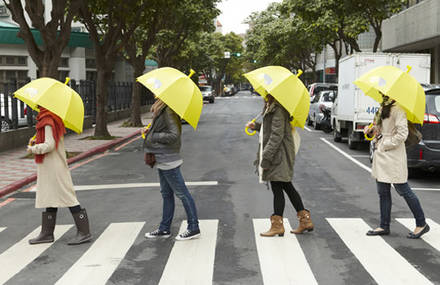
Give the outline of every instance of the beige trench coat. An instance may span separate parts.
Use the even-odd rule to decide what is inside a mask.
[[[59,141],[58,146],[56,149],[51,126],[46,125],[45,128],[45,139],[44,143],[37,144],[29,148],[35,154],[45,154],[43,163],[37,165],[37,177],[36,208],[59,207],[70,207],[79,205],[73,186],[71,175],[67,164],[63,136]]]
[[[408,130],[406,113],[399,106],[395,105],[391,109],[389,117],[383,120],[380,132],[382,134],[382,138],[376,141],[376,150],[374,151],[372,167],[372,175],[377,181],[385,183],[394,183],[398,184],[407,182],[408,176],[407,161],[407,157],[405,145],[405,141],[408,135]]]

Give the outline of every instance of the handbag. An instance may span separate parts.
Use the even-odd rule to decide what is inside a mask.
[[[152,168],[153,168],[156,162],[155,154],[153,153],[145,153],[144,157],[145,163],[151,167]]]
[[[416,127],[412,122],[408,121],[408,135],[406,140],[405,143],[406,148],[410,147],[417,144],[421,141],[422,137],[422,134]]]

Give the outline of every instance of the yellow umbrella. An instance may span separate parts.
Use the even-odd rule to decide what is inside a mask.
[[[150,90],[169,107],[174,111],[182,118],[186,121],[196,130],[203,106],[203,100],[202,95],[198,87],[189,77],[195,72],[191,71],[190,75],[188,76],[176,69],[169,67],[163,67],[149,72],[137,78],[138,81]]]
[[[305,122],[307,118],[310,106],[310,96],[306,88],[302,82],[298,77],[303,73],[300,69],[297,76],[296,76],[287,69],[280,66],[268,66],[266,67],[260,68],[245,74],[244,75],[249,81],[257,92],[262,96],[265,97],[270,94],[286,109],[293,118],[291,123],[292,127],[299,127],[304,128]]]
[[[363,91],[365,95],[369,96],[380,103],[382,100],[382,95],[378,92],[381,92],[397,102],[406,112],[408,120],[414,123],[423,124],[425,109],[425,94],[423,88],[414,77],[409,74],[411,67],[407,66],[408,70],[405,72],[397,67],[389,66],[380,66],[366,73],[353,82]]]
[[[67,84],[70,79],[66,78],[65,84],[51,78],[47,78],[43,77],[32,81],[19,89],[14,94],[15,97],[22,101],[34,110],[39,111],[38,106],[43,107],[57,115],[62,119],[66,127],[78,133],[83,132],[84,110],[83,102],[79,94],[69,87]]]

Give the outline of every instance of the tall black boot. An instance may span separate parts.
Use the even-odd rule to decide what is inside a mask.
[[[81,209],[81,211],[77,213],[72,214],[73,217],[77,228],[77,233],[75,237],[69,242],[68,241],[68,245],[78,245],[90,241],[92,237],[90,233],[89,223],[87,214],[85,209]]]
[[[42,226],[40,234],[35,238],[29,240],[30,245],[31,244],[50,243],[54,241],[54,237],[53,233],[55,228],[56,220],[56,212],[43,212],[42,215]]]

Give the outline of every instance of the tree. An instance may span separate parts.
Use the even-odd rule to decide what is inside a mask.
[[[363,17],[367,20],[373,29],[375,33],[375,40],[373,48],[373,52],[376,52],[378,50],[379,44],[382,38],[382,22],[393,14],[399,12],[407,1],[405,0],[352,0],[351,2],[352,8],[362,12]]]
[[[42,0],[9,0],[11,1],[4,0],[5,4],[10,11],[13,19],[20,26],[18,37],[23,39],[32,59],[38,67],[40,77],[49,77],[58,79],[58,68],[62,53],[69,41],[71,32],[71,26],[74,16],[77,14],[80,0],[52,0],[51,20],[44,18],[45,6]],[[25,13],[28,15],[32,26],[40,32],[42,42],[42,46],[38,46],[33,34],[30,26],[26,19]],[[23,1],[25,5],[23,8]]]
[[[149,4],[140,17],[139,24],[125,46],[124,49],[125,58],[130,64],[133,67],[134,79],[131,104],[131,113],[129,121],[127,122],[129,126],[142,126],[142,123],[140,113],[140,99],[141,89],[146,87],[141,86],[136,80],[136,78],[142,75],[145,69],[145,61],[150,53],[151,48],[154,44],[156,40],[156,35],[160,28],[164,26],[168,16],[168,12],[167,7],[171,7],[171,1],[163,0],[156,0],[154,1],[150,1]]]
[[[220,0],[173,0],[172,3],[167,10],[168,16],[165,27],[158,32],[157,37],[157,42],[153,53],[155,58],[158,63],[159,67],[166,66],[175,66],[176,64],[175,59],[179,54],[184,45],[186,40],[190,37],[196,36],[200,32],[206,31],[209,32],[215,29],[213,22],[215,17],[219,15],[219,11],[216,7],[216,3]]]
[[[110,135],[107,129],[107,112],[108,86],[116,60],[123,47],[130,39],[137,25],[141,14],[147,3],[146,1],[138,0],[126,0],[122,1],[102,0],[83,0],[79,11],[80,19],[86,27],[94,44],[97,70],[96,99],[97,108],[96,119],[96,124],[94,136],[99,137],[108,137]]]

